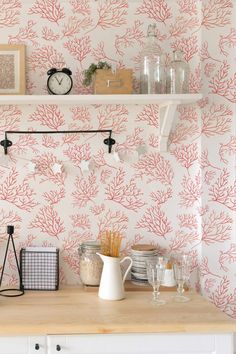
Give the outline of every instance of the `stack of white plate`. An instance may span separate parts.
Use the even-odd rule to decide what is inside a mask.
[[[157,250],[155,246],[148,244],[136,244],[131,247],[131,257],[133,261],[132,267],[131,270],[131,281],[133,284],[147,286],[148,284],[146,265],[146,262],[149,258],[157,255]]]

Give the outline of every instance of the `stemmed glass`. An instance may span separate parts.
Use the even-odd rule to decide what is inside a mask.
[[[158,298],[160,294],[159,289],[160,285],[163,279],[166,267],[166,260],[162,257],[154,257],[146,261],[147,265],[147,273],[148,281],[153,288],[153,296],[152,300],[155,304],[160,305],[166,304],[165,303],[165,301]]]
[[[191,299],[190,298],[184,295],[185,289],[184,291],[184,286],[189,279],[190,275],[191,258],[187,255],[181,255],[176,258],[173,265],[175,277],[177,284],[177,293],[174,299],[177,302],[187,302]]]

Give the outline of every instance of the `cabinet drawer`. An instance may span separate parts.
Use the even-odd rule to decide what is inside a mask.
[[[233,354],[232,336],[227,334],[223,335],[199,334],[194,335],[184,334],[100,334],[94,335],[81,335],[59,336],[48,336],[48,342],[49,354],[58,354],[59,352],[62,354]],[[61,348],[58,352],[57,348]]]
[[[0,354],[45,354],[47,353],[46,342],[46,337],[42,336],[18,336],[14,337],[10,336],[2,337],[0,337]]]

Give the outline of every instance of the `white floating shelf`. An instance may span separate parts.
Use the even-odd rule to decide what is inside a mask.
[[[179,104],[191,103],[196,101],[202,98],[202,94],[178,94],[174,95],[170,94],[148,94],[150,95],[142,94],[123,94],[117,95],[112,95],[0,95],[0,104],[3,105],[15,104],[16,105],[45,104],[72,105],[76,105],[107,104],[135,104],[139,105],[148,104],[154,104],[163,105],[176,103]]]
[[[200,94],[135,94],[121,94],[119,95],[0,95],[0,105],[35,105],[40,104],[73,105],[98,105],[102,104],[106,105],[113,104],[138,105],[156,104],[160,106],[160,151],[167,151],[167,146],[169,134],[173,123],[177,106],[181,104],[191,104],[201,99],[204,95]]]

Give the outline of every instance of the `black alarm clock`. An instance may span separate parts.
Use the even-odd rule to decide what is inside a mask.
[[[58,69],[54,68],[50,69],[47,73],[49,76],[47,82],[47,87],[48,91],[50,94],[59,95],[64,95],[68,94],[71,90],[73,86],[73,81],[71,76],[72,74],[71,70],[67,68]]]

